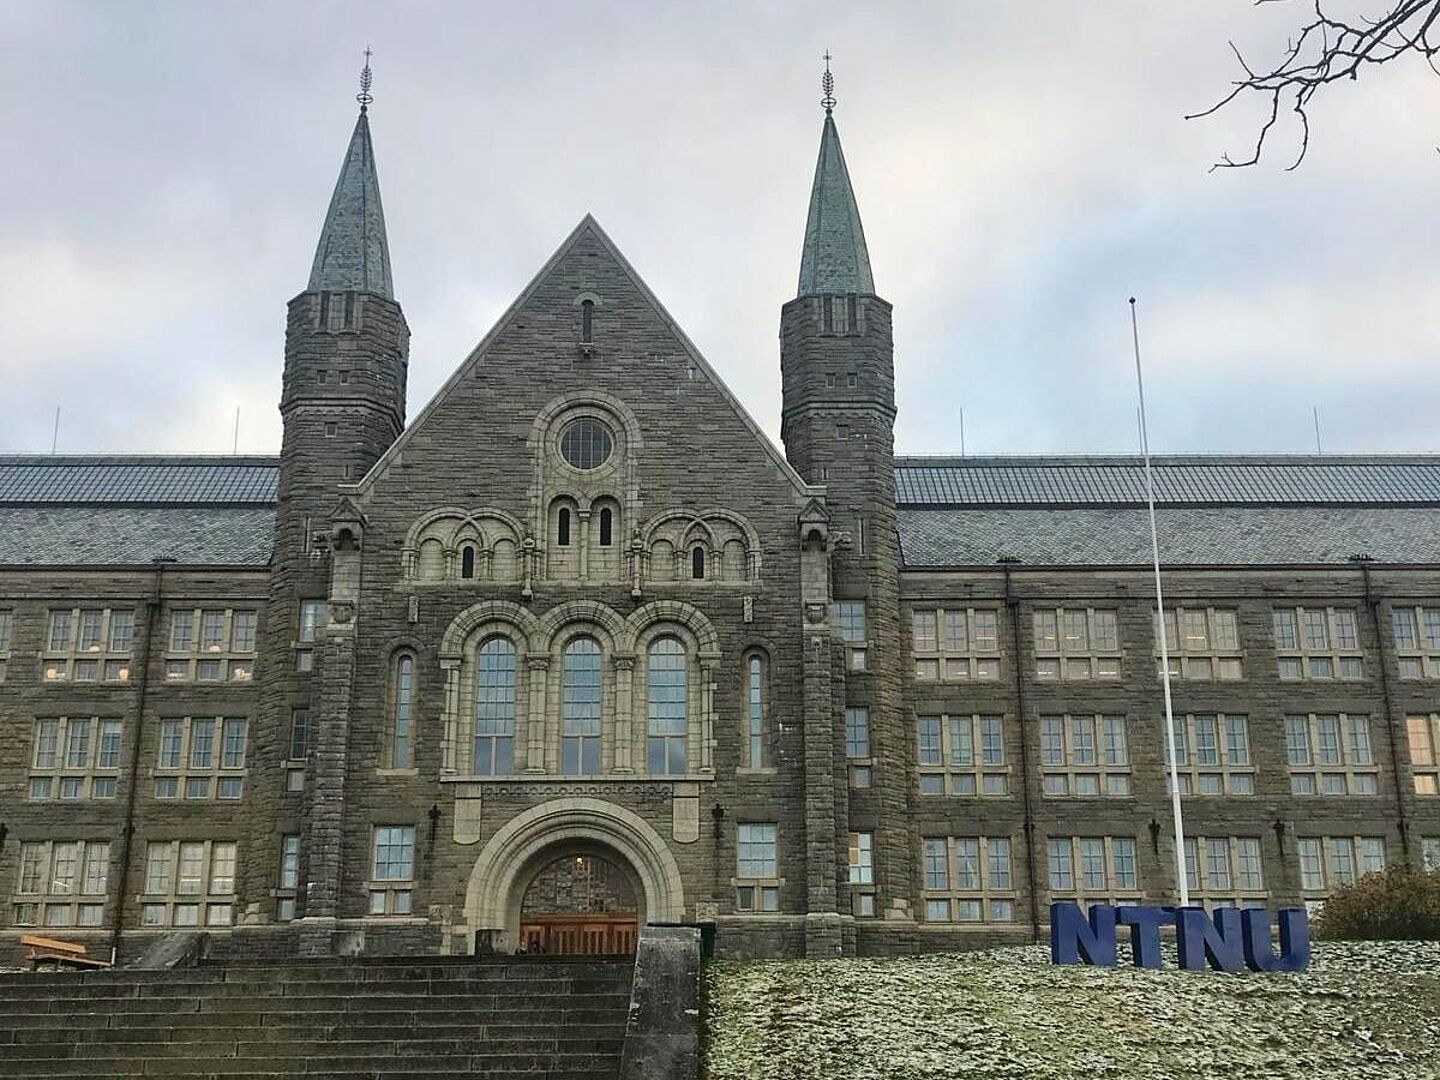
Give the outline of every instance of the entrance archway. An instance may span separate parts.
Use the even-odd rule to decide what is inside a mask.
[[[526,953],[556,955],[612,955],[633,953],[641,914],[639,880],[632,870],[596,850],[558,856],[538,871],[526,889],[521,904],[520,949]]]
[[[680,922],[684,914],[683,886],[678,864],[662,837],[637,814],[602,799],[576,797],[553,800],[521,812],[499,829],[480,851],[467,888],[466,915],[475,939],[500,952],[515,952],[521,943],[522,913],[529,888],[558,858],[593,858],[606,860],[628,884],[635,901],[635,924]]]

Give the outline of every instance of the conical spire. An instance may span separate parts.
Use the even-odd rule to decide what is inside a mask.
[[[362,77],[361,108],[334,191],[316,252],[308,287],[309,291],[365,291],[393,299],[393,294],[387,238],[367,114],[370,69],[367,61]]]
[[[874,282],[858,209],[833,116],[833,78],[828,70],[828,53],[824,87],[825,118],[810,204],[801,262],[798,295],[833,293],[874,293]]]

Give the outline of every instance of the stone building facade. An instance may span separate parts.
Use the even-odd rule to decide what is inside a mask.
[[[769,441],[593,218],[585,217],[430,403],[405,425],[408,328],[394,291],[368,118],[362,108],[329,209],[308,286],[288,304],[279,457],[7,457],[0,471],[0,949],[37,928],[129,954],[172,930],[207,930],[217,950],[286,955],[511,951],[549,915],[713,924],[720,953],[828,955],[958,948],[1041,937],[1051,898],[1171,900],[1176,891],[1155,620],[1140,464],[1131,458],[895,458],[892,308],[877,290],[833,115],[826,111],[796,295],[780,307],[783,453]],[[1206,904],[1318,902],[1333,885],[1388,862],[1440,861],[1440,457],[1162,458],[1156,469],[1192,891]]]

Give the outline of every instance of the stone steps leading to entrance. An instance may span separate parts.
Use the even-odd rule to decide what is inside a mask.
[[[0,975],[0,1075],[9,1080],[56,1077],[336,1077],[358,1080],[400,1080],[454,1076],[539,1080],[615,1080],[623,1047],[633,968],[628,959],[480,959],[234,964],[168,972],[138,971]]]

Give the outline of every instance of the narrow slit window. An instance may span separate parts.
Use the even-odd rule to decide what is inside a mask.
[[[475,576],[476,553],[474,547],[468,545],[462,548],[461,557],[461,577],[465,579],[473,579]]]
[[[599,517],[599,544],[603,547],[613,546],[613,517],[612,510],[607,507],[601,509]]]
[[[586,299],[581,303],[581,326],[582,342],[588,344],[593,342],[594,301]]]
[[[396,662],[392,709],[390,764],[392,768],[402,769],[410,766],[412,747],[412,720],[411,711],[414,683],[414,658],[408,654],[400,656]]]
[[[696,580],[701,580],[705,578],[706,574],[706,561],[704,548],[700,546],[696,546],[692,551],[692,578]]]
[[[566,547],[570,545],[570,534],[571,516],[568,508],[561,508],[558,514],[557,537],[557,546]]]

